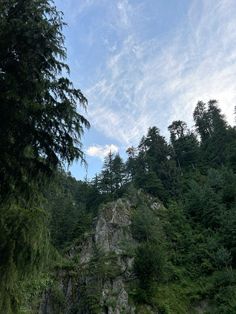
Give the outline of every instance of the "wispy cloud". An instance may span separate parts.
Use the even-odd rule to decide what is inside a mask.
[[[130,5],[129,4],[128,0],[119,0],[117,3],[117,7],[119,15],[120,20],[120,25],[124,26],[122,27],[126,27],[130,26],[130,15],[132,11],[132,9]]]
[[[231,123],[233,122],[233,108],[236,103],[236,6],[235,0],[197,0],[192,2],[185,21],[170,33],[168,39],[162,40],[152,35],[152,39],[141,40],[136,31],[136,25],[132,17],[132,7],[128,0],[119,0],[117,6],[120,17],[121,25],[129,26],[120,43],[119,48],[111,50],[103,69],[96,75],[93,85],[88,88],[86,94],[89,100],[90,106],[89,112],[92,125],[107,136],[126,145],[135,144],[146,131],[149,126],[156,125],[164,131],[172,120],[179,119],[192,123],[191,117],[193,109],[199,99],[206,101],[212,98],[217,99],[223,112]],[[137,17],[135,21],[138,23],[138,13],[142,13],[136,11]]]
[[[70,21],[66,21],[69,22],[71,26],[71,23],[76,23],[79,17],[95,5],[96,1],[97,0],[79,0],[81,1],[75,0],[71,0],[67,1],[61,0],[56,0],[57,4],[61,7],[63,8],[63,12],[70,12]],[[102,1],[104,0],[99,0]]]
[[[118,153],[118,146],[114,145],[115,144],[111,144],[109,145],[103,145],[105,146],[98,145],[94,145],[89,147],[86,152],[88,156],[95,157],[99,157],[102,161],[106,155],[107,156],[110,152],[113,153]]]

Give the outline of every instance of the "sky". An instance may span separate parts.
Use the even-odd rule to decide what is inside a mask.
[[[146,134],[149,127],[156,126],[160,129],[162,134],[168,138],[167,128],[173,120],[182,120],[188,122],[189,128],[193,126],[192,113],[199,100],[207,101],[215,98],[230,124],[235,123],[233,114],[236,100],[236,0],[55,0],[56,7],[64,13],[64,20],[68,24],[64,30],[68,61],[71,71],[70,77],[76,87],[80,88],[88,100],[88,108],[86,113],[78,106],[78,110],[88,118],[91,124],[90,130],[85,132],[82,140],[88,166],[86,168],[75,162],[69,170],[77,179],[91,178],[101,170],[104,157],[109,151],[118,152],[124,159],[126,149],[139,143],[142,136]]]

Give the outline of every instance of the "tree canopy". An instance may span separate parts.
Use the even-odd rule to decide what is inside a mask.
[[[77,105],[79,104],[86,108],[87,101],[81,91],[73,86],[66,73],[70,70],[64,62],[66,58],[66,52],[62,30],[64,23],[61,15],[50,0],[5,0],[0,2],[0,104],[0,147],[1,151],[0,162],[0,193],[2,197],[19,190],[25,193],[30,183],[41,176],[48,176],[60,165],[64,162],[70,163],[75,159],[83,159],[83,152],[81,148],[81,136],[85,127],[90,125],[84,116],[77,112]]]
[[[2,0],[0,4],[0,148],[0,245],[0,273],[2,279],[0,285],[0,312],[5,313],[16,313],[20,298],[19,295],[21,282],[26,276],[30,277],[35,269],[39,269],[41,263],[45,264],[48,234],[47,226],[48,214],[45,208],[44,199],[42,190],[48,178],[64,165],[78,159],[84,161],[81,139],[84,129],[89,127],[89,122],[78,110],[79,106],[86,110],[87,100],[79,89],[74,87],[69,78],[69,66],[65,63],[66,57],[63,30],[64,23],[62,13],[57,10],[52,1],[48,0]]]

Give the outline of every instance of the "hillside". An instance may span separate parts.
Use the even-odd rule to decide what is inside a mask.
[[[170,314],[199,313],[236,313],[236,247],[236,196],[235,153],[236,143],[235,128],[228,125],[214,101],[206,104],[200,102],[195,109],[196,132],[190,131],[183,121],[174,121],[170,127],[171,140],[168,144],[156,127],[150,128],[146,137],[142,138],[139,146],[128,149],[128,158],[125,163],[119,155],[110,154],[106,157],[102,171],[90,182],[77,181],[69,174],[59,171],[51,184],[44,191],[44,206],[48,213],[48,228],[50,232],[50,245],[48,265],[35,282],[28,282],[25,288],[23,310],[27,313],[76,313],[80,314],[99,313],[166,313]]]
[[[166,208],[156,199],[131,188],[124,198],[100,206],[97,217],[95,217],[91,226],[82,239],[77,239],[66,250],[63,259],[59,259],[55,265],[48,281],[48,287],[35,298],[27,300],[31,305],[26,312],[43,314],[70,313],[87,314],[94,313],[108,314],[131,313],[180,313],[233,313],[235,309],[234,297],[236,274],[230,265],[228,260],[220,258],[225,252],[221,247],[208,246],[201,233],[191,226],[186,220],[182,210],[174,205]]]

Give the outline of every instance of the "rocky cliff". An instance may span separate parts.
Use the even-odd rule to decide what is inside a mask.
[[[152,314],[165,313],[172,314],[215,313],[211,308],[215,309],[214,304],[212,305],[202,292],[202,283],[185,279],[181,282],[178,278],[182,270],[173,264],[170,259],[169,237],[172,235],[175,240],[178,233],[173,234],[167,232],[174,222],[171,218],[172,213],[176,218],[176,212],[172,212],[161,205],[159,201],[136,190],[127,197],[101,206],[97,216],[93,222],[90,233],[84,234],[84,238],[70,246],[64,259],[54,272],[54,277],[50,283],[49,288],[45,290],[38,308],[29,312],[40,314]]]
[[[40,314],[52,314],[67,313],[88,314],[92,313],[111,314],[137,313],[134,303],[129,295],[130,285],[135,278],[133,270],[134,252],[137,244],[132,235],[131,229],[132,211],[132,206],[130,201],[126,199],[121,199],[101,207],[97,218],[95,219],[91,234],[87,235],[82,243],[75,245],[69,250],[68,257],[68,261],[73,261],[73,266],[64,267],[64,269],[58,269],[57,274],[57,287],[52,288],[45,292],[39,311]],[[145,313],[151,313],[151,310],[145,309]]]

